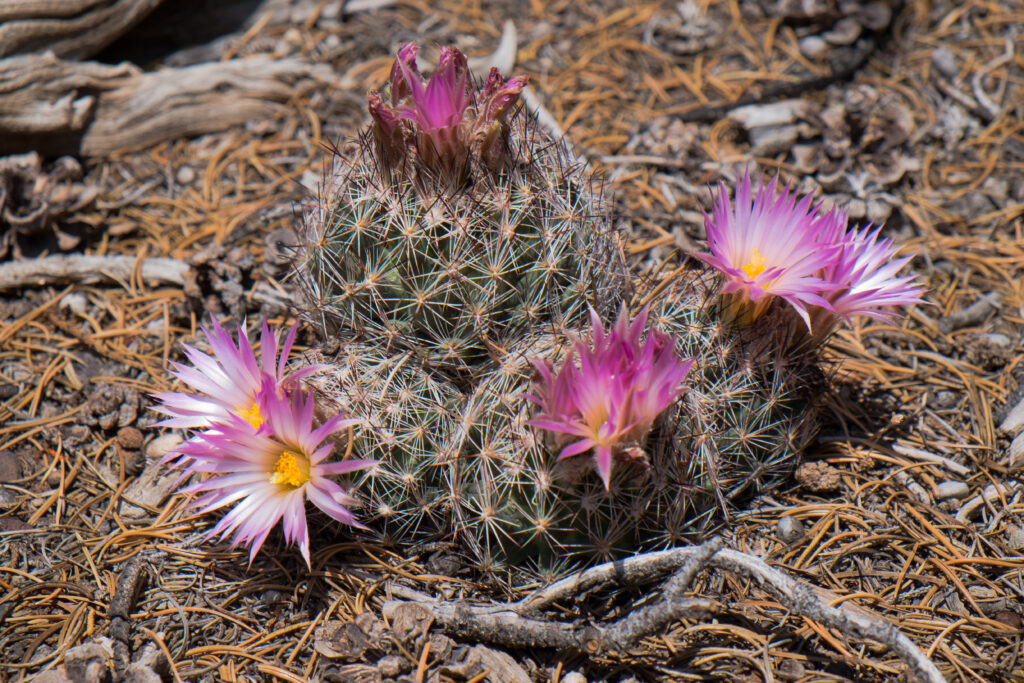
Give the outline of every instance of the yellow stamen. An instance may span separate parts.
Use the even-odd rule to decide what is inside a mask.
[[[747,275],[748,279],[753,279],[758,275],[762,273],[766,270],[765,259],[757,249],[753,249],[748,263],[740,269]]]
[[[236,407],[236,414],[241,418],[250,424],[253,428],[258,429],[262,424],[262,419],[259,406],[256,402],[253,402],[251,406],[245,409]]]
[[[309,480],[309,462],[304,456],[288,451],[282,451],[275,465],[275,469],[269,480],[271,484],[284,484],[293,488],[297,488]]]

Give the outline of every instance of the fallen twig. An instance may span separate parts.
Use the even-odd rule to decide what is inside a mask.
[[[869,610],[845,603],[832,605],[841,598],[771,567],[761,559],[723,547],[721,539],[713,539],[703,545],[642,554],[628,559],[603,564],[562,580],[518,602],[494,605],[474,605],[461,601],[439,601],[426,594],[398,585],[389,587],[393,596],[418,603],[429,610],[436,623],[449,635],[511,647],[545,647],[593,653],[605,649],[623,649],[675,620],[702,617],[720,612],[720,604],[711,598],[683,595],[699,570],[711,567],[732,572],[751,579],[789,611],[836,629],[846,636],[872,640],[884,644],[901,658],[922,681],[940,683],[946,681],[938,669],[911,640],[890,623]],[[629,615],[610,625],[566,623],[531,617],[545,606],[606,583],[635,584],[649,581],[668,572],[674,573],[665,583],[659,599],[638,608]],[[383,607],[386,616],[404,603],[391,599]]]
[[[88,284],[124,284],[131,281],[137,268],[138,278],[143,282],[165,285],[184,286],[186,273],[190,267],[186,262],[171,258],[161,257],[142,259],[133,256],[121,255],[96,256],[92,255],[55,255],[42,258],[0,264],[0,291],[13,289],[77,283]],[[289,294],[267,282],[260,281],[247,295],[256,302],[289,305],[292,299]]]
[[[133,256],[121,255],[95,256],[81,255],[56,255],[42,258],[0,264],[0,290],[74,283],[92,284],[106,282],[122,283],[130,281],[137,264],[142,281],[179,285],[183,284],[185,274],[189,266],[185,262],[170,258],[149,258],[140,260]]]

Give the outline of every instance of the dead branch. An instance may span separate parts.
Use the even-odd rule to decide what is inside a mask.
[[[158,6],[162,0],[0,0],[0,58],[22,54],[50,51],[59,56],[71,59],[81,59],[91,57],[125,33]]]
[[[131,280],[134,269],[138,264],[140,276],[143,281],[163,284],[182,285],[188,265],[181,261],[169,258],[149,258],[140,260],[132,256],[115,256],[55,255],[47,257],[0,264],[0,290],[74,283],[92,284],[101,283],[123,283]]]
[[[55,255],[42,258],[0,263],[0,291],[14,289],[55,285],[59,286],[73,283],[92,284],[123,284],[131,281],[136,268],[142,282],[183,287],[189,265],[183,261],[171,258],[156,257],[138,260],[135,256],[115,255],[101,256],[79,255]],[[287,306],[293,305],[291,295],[267,282],[257,282],[248,295],[256,302]]]
[[[296,59],[247,58],[144,73],[129,65],[109,66],[60,60],[52,54],[12,58],[0,62],[0,155],[34,149],[50,154],[82,154],[88,156],[102,156],[118,150],[142,149],[165,140],[214,132],[271,115],[297,95],[318,84],[334,84],[336,79],[330,66],[309,64]]]
[[[841,601],[841,597],[772,568],[763,560],[722,546],[721,539],[713,539],[703,545],[649,553],[591,568],[554,584],[518,602],[499,605],[474,605],[461,601],[440,601],[403,586],[390,586],[391,595],[427,606],[438,625],[449,635],[510,647],[546,647],[591,653],[603,649],[621,649],[679,619],[703,617],[720,612],[720,604],[709,598],[684,596],[698,571],[712,567],[741,575],[753,581],[790,612],[817,621],[849,637],[878,641],[902,658],[917,678],[928,683],[944,683],[945,679],[936,667],[907,636],[875,612]],[[541,608],[605,584],[640,584],[669,572],[674,572],[665,583],[658,600],[635,609],[630,615],[608,626],[568,623],[532,618]],[[392,600],[384,604],[385,615],[395,610],[403,602]]]

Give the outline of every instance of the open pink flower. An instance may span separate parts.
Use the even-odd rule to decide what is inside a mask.
[[[297,330],[297,325],[292,326],[279,353],[276,333],[263,321],[261,337],[261,362],[257,357],[246,334],[244,323],[239,326],[237,347],[231,335],[214,319],[212,329],[202,328],[214,356],[207,355],[188,345],[184,345],[185,353],[193,367],[172,362],[172,374],[200,394],[169,392],[153,394],[162,403],[157,409],[171,417],[156,426],[203,428],[224,424],[236,415],[254,428],[259,428],[263,422],[258,395],[266,377],[272,379],[274,390],[279,393],[286,382],[293,382],[316,371],[319,367],[309,366],[291,375],[287,375],[287,361]]]
[[[828,231],[843,218],[836,209],[823,214],[818,206],[812,207],[810,195],[798,201],[788,188],[779,195],[776,176],[767,186],[761,181],[752,199],[749,172],[745,172],[736,196],[735,206],[731,206],[723,183],[710,216],[704,216],[710,252],[694,255],[721,272],[725,279],[722,294],[738,294],[741,304],[750,304],[752,309],[746,316],[749,322],[762,314],[775,296],[787,301],[810,327],[808,304],[830,309],[831,305],[821,294],[833,286],[821,278],[820,272],[833,264],[839,248],[827,240]]]
[[[815,318],[821,320],[819,334],[833,327],[837,317],[849,322],[854,316],[863,315],[878,319],[891,321],[899,315],[895,312],[882,309],[886,306],[911,305],[920,302],[923,290],[914,276],[896,276],[911,257],[896,258],[891,239],[879,239],[881,227],[846,230],[846,215],[839,213],[842,219],[833,232],[833,242],[840,247],[837,257],[822,272],[822,278],[834,287],[823,293],[831,308],[815,311]]]
[[[579,340],[556,374],[549,362],[540,359],[533,361],[539,376],[535,396],[529,397],[540,407],[540,414],[530,422],[533,426],[562,435],[567,443],[558,457],[562,459],[593,450],[597,469],[607,489],[610,483],[613,458],[633,459],[658,415],[677,399],[682,390],[681,385],[692,364],[692,360],[681,362],[675,354],[673,339],[656,330],[650,330],[642,343],[641,339],[647,316],[647,308],[630,324],[625,308],[614,326],[607,334],[595,312],[591,311],[593,331],[591,348]]]
[[[203,513],[231,506],[231,510],[206,534],[206,539],[219,535],[221,540],[232,535],[232,546],[243,544],[250,546],[250,563],[274,526],[282,519],[286,543],[297,545],[308,566],[310,562],[305,506],[306,498],[331,517],[345,524],[363,528],[348,508],[356,502],[342,487],[326,477],[371,467],[377,463],[371,460],[346,460],[326,463],[334,444],[323,442],[328,436],[356,424],[356,420],[335,417],[313,429],[314,399],[299,390],[277,391],[273,378],[267,376],[260,391],[262,415],[267,428],[254,431],[249,423],[234,413],[216,430],[201,433],[164,458],[183,470],[183,478],[194,473],[209,474],[209,478],[184,488],[184,492],[201,494],[193,503]]]

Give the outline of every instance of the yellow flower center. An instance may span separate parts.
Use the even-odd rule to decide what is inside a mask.
[[[269,480],[271,484],[283,484],[295,488],[299,487],[309,480],[309,462],[304,456],[288,451],[283,451],[276,461],[274,471]]]
[[[256,402],[253,402],[251,406],[243,409],[236,406],[236,414],[251,425],[254,429],[258,429],[262,424],[262,419],[259,406]]]
[[[746,274],[749,279],[753,279],[766,270],[765,260],[761,253],[756,249],[753,249],[748,263],[740,269]]]

